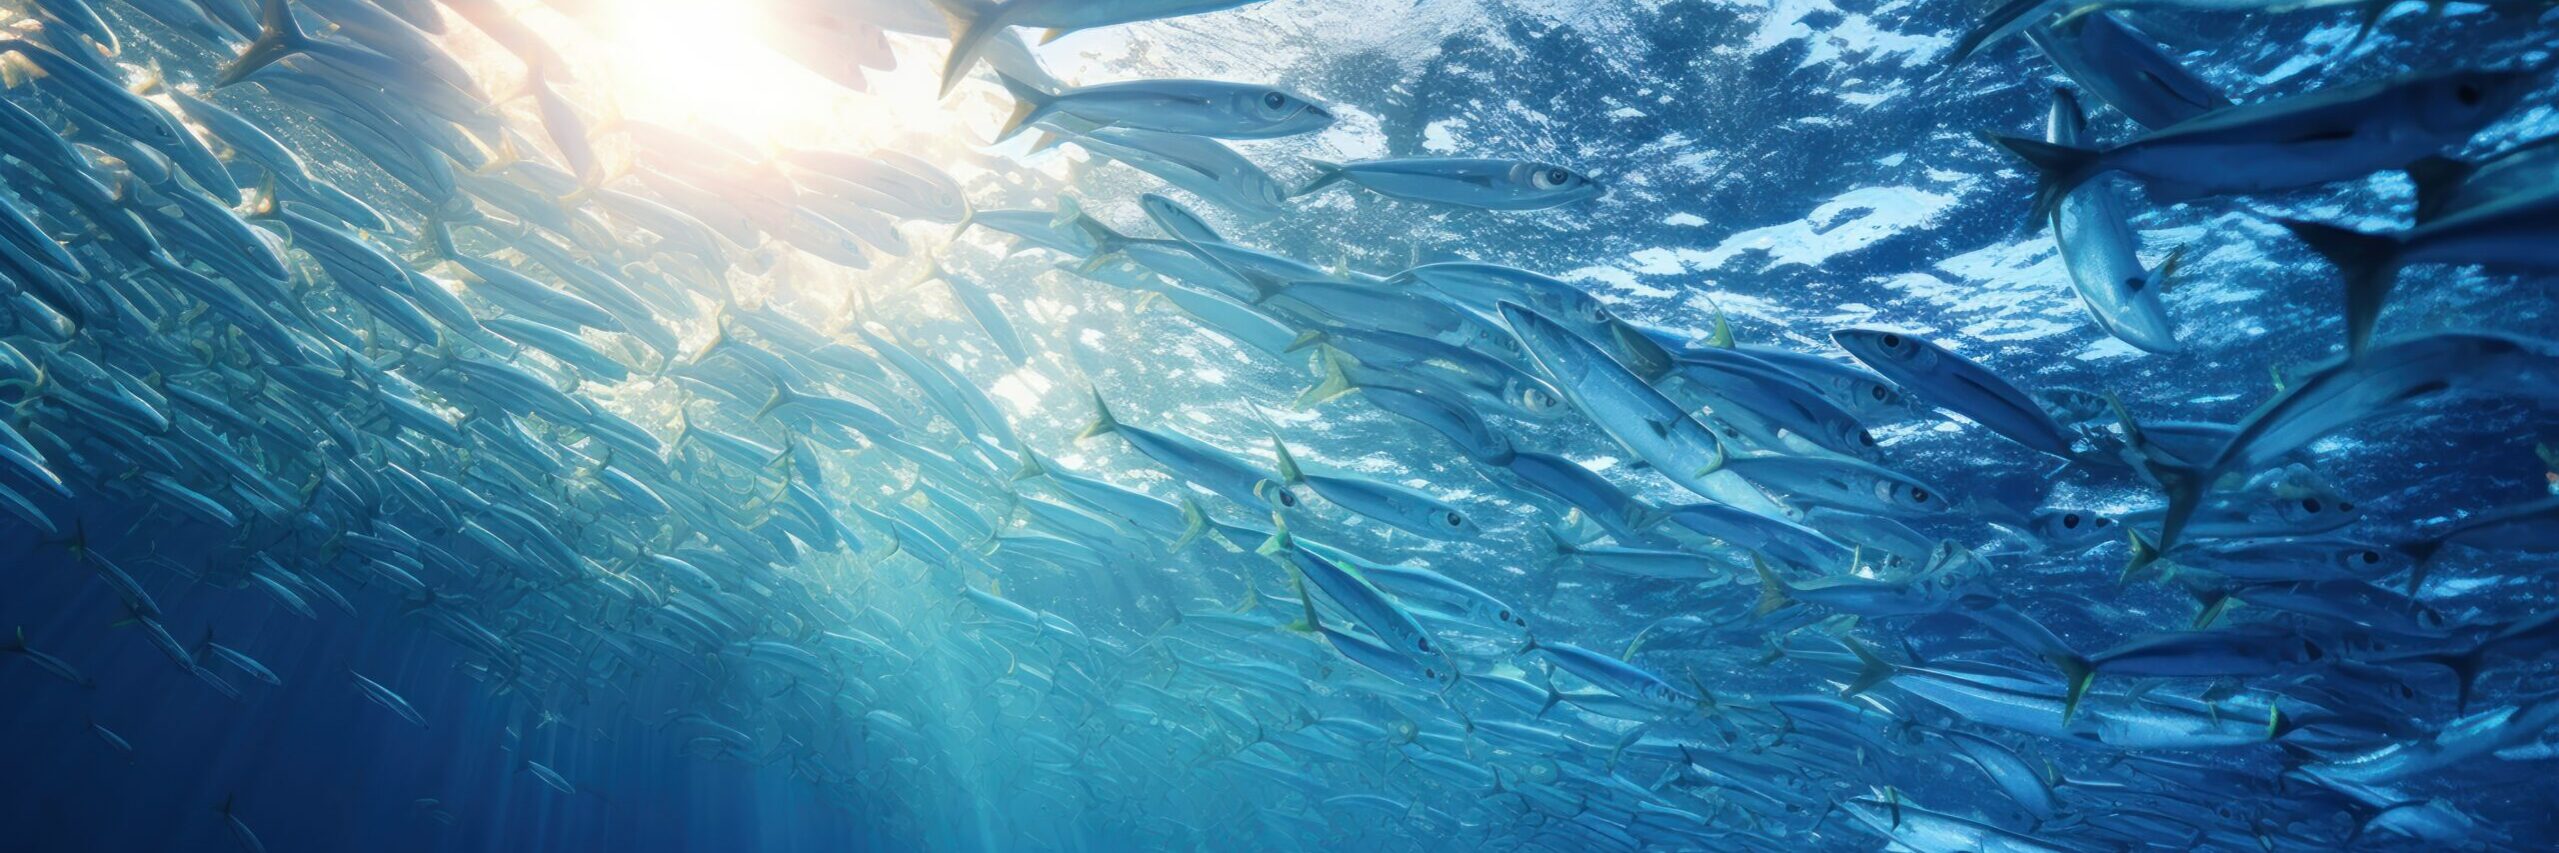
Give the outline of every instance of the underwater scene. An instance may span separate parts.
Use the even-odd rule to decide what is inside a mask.
[[[2559,236],[2559,9],[2533,0],[0,0],[0,851],[2070,851],[2553,850],[2559,842]]]

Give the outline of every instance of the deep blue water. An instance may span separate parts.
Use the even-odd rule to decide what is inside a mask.
[[[46,371],[1,418],[70,496],[11,466],[0,483],[31,510],[0,509],[0,624],[90,683],[0,654],[0,849],[40,851],[1294,849],[2548,849],[2553,681],[2547,640],[2496,639],[2551,611],[2547,544],[2521,532],[2454,545],[2394,613],[2442,620],[2419,635],[2239,603],[2214,630],[2263,629],[2321,650],[2256,672],[2098,676],[2087,717],[2061,736],[1908,686],[1933,667],[2060,695],[2062,673],[1974,613],[1996,600],[2083,656],[2183,628],[2233,583],[2192,551],[2170,575],[2123,578],[2126,543],[2003,533],[2039,509],[2124,519],[2161,501],[2131,468],[2061,464],[1965,419],[1911,413],[1865,420],[1886,466],[1967,504],[1913,520],[1920,555],[1871,518],[1799,518],[1863,566],[1779,564],[1789,579],[1909,577],[1942,540],[1991,558],[1957,565],[1968,605],[1908,614],[1771,605],[1743,549],[1698,537],[1637,541],[1359,394],[1301,408],[1315,349],[1267,352],[993,224],[963,229],[916,186],[951,180],[976,212],[1082,210],[1125,235],[1162,240],[1136,199],[1165,191],[1231,242],[1364,283],[1425,263],[1470,260],[1547,273],[1677,347],[1727,319],[1738,341],[1850,362],[1831,330],[1884,325],[1943,346],[2026,390],[2114,393],[2140,421],[2237,422],[2342,350],[2338,276],[2269,217],[2404,228],[2410,184],[2394,171],[2302,189],[2163,204],[2120,184],[2148,265],[2183,252],[2163,303],[2184,351],[2145,355],[2091,324],[2029,203],[2034,180],[1975,130],[2040,137],[2056,70],[2019,38],[1937,76],[1975,13],[1960,4],[1285,0],[1069,35],[1036,55],[1066,82],[1192,77],[1284,84],[1338,116],[1323,133],[1231,146],[1289,187],[1326,162],[1482,155],[1569,166],[1608,192],[1555,210],[1495,213],[1336,188],[1255,217],[1079,147],[981,146],[1011,102],[984,76],[933,100],[942,39],[854,27],[933,28],[921,1],[633,5],[350,0],[290,4],[331,43],[369,43],[362,22],[409,13],[445,22],[437,44],[500,106],[464,121],[309,57],[217,93],[212,81],[247,34],[192,38],[171,8],[253,12],[238,0],[43,0],[18,6],[103,10],[122,52],[99,60],[120,85],[150,79],[238,111],[386,221],[368,230],[290,184],[291,225],[258,207],[263,168],[229,158],[251,245],[195,238],[155,198],[224,192],[37,83],[0,95],[86,147],[87,169],[178,260],[263,307],[281,347],[64,201],[74,177],[12,143],[9,202],[93,272],[64,298],[9,259],[6,344]],[[2401,549],[2550,494],[2559,436],[2544,357],[2304,442],[2285,483],[2230,491],[2288,516],[2195,542]],[[1312,495],[1281,513],[1301,540],[1468,583],[1526,632],[1443,607],[1417,621],[1446,650],[1392,661],[1464,673],[1448,691],[1367,664],[1292,624],[1320,602],[1326,628],[1391,635],[1333,588],[1303,599],[1263,546],[1273,513],[1112,434],[1081,438],[1100,395],[1124,425],[1183,432],[1269,480],[1274,431],[1308,470],[1413,488],[1466,514],[1464,536],[1421,537]],[[2420,70],[2548,62],[2549,13],[2458,4],[2439,19],[2403,3],[2359,42],[2351,12],[2126,14],[2203,81],[2245,104]],[[2408,270],[2380,324],[2386,341],[2462,330],[2557,338],[2547,273],[2432,264]],[[1575,408],[1451,394],[1513,448],[1564,458],[1654,508],[1706,500],[1658,476]],[[869,96],[797,72],[769,84],[606,32],[652,15],[679,51],[745,48],[775,69],[841,48],[872,66]],[[574,123],[509,94],[525,66],[465,20],[521,20],[583,71],[558,89]],[[2483,728],[2499,748],[2359,789],[2317,772],[2443,744],[2459,723]],[[1549,535],[1698,555],[1697,577],[1630,578],[1557,557]],[[1194,541],[1176,507],[1133,521],[1051,477],[1017,477],[1027,451],[1051,467],[1200,509],[1216,533]],[[2447,151],[2475,158],[2559,131],[2546,74],[2513,110]],[[623,376],[436,312],[413,287],[438,286],[479,325],[509,318],[568,329]],[[1665,710],[1544,653],[1518,650],[1524,636],[1619,659],[1677,696]],[[2044,816],[1955,745],[1969,736],[2021,757],[2061,806]],[[424,230],[469,221],[453,252],[594,304],[542,303],[439,258]],[[2106,724],[2165,708],[2231,742],[2128,746]],[[928,263],[990,291],[1030,354],[1015,365]],[[843,177],[809,151],[902,151],[924,163]],[[411,138],[370,137],[317,103],[389,105]],[[370,267],[324,256],[334,233],[425,279],[359,282]],[[2468,701],[2427,654],[2490,648]],[[790,393],[857,402],[890,425],[830,423]],[[661,228],[588,184],[665,204],[701,230]],[[1853,644],[1905,673],[1852,697]],[[1484,685],[1502,677],[1573,692],[1532,710]],[[1349,314],[1281,325],[1347,335],[1389,319]],[[2093,133],[2119,143],[2140,129],[2090,98]],[[695,62],[707,94],[628,67]],[[290,274],[261,288],[237,267],[271,251]],[[587,266],[584,281],[523,251],[537,240]],[[156,646],[135,611],[194,654],[193,672]],[[272,686],[202,645],[208,637],[273,671]],[[398,694],[423,725],[366,696],[357,673]],[[80,46],[59,21],[19,29],[66,51]],[[153,602],[137,609],[99,566],[131,575]],[[600,162],[584,181],[567,127]],[[458,181],[441,199],[403,171]],[[489,159],[502,137],[535,165]],[[412,62],[397,85],[442,86]]]

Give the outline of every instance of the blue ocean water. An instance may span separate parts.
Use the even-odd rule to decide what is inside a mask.
[[[0,631],[0,850],[2547,849],[2551,842],[2553,485],[2551,233],[2552,19],[2544,4],[2359,7],[2279,12],[2161,2],[2035,12],[1958,64],[1959,44],[1995,10],[1910,2],[1087,2],[863,1],[30,0],[4,6],[6,217],[0,362]],[[1977,132],[2043,139],[2056,88],[2078,94],[2093,148],[2159,143],[2105,87],[2126,81],[2219,94],[2243,144],[2179,149],[2086,186],[2120,204],[2175,351],[2149,352],[2091,320],[2023,160]],[[2342,273],[2281,221],[2411,235],[2372,349],[2351,358]],[[2212,178],[2337,162],[2335,179],[2178,193],[2137,167]],[[2095,25],[2154,44],[2063,73],[2048,52]],[[2414,219],[2428,154],[2474,164],[2447,212]],[[1243,101],[1169,98],[1164,80],[1237,83]],[[954,29],[973,16],[982,41],[941,92]],[[2533,69],[2512,82],[2428,77],[2466,69]],[[1018,108],[1055,98],[1017,137],[997,139]],[[1083,88],[1115,81],[1155,99],[1111,101]],[[2200,511],[2162,519],[2183,476]]]

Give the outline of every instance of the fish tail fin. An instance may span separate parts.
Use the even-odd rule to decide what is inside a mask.
[[[2147,292],[2164,294],[2168,288],[2183,281],[2177,276],[2182,270],[2188,246],[2181,245],[2171,250],[2170,254],[2157,266],[2146,274],[2140,287]]]
[[[1945,66],[1938,71],[1939,77],[1958,69],[1983,48],[2032,24],[2033,19],[2046,14],[2046,0],[2011,0],[1988,13],[1981,21],[1958,40]]]
[[[259,34],[233,61],[224,66],[213,87],[218,89],[238,83],[257,71],[309,48],[310,40],[293,16],[288,0],[261,0]]]
[[[1043,476],[1049,473],[1047,468],[1034,451],[1025,448],[1022,452],[1019,466],[1011,478],[1014,482]]]
[[[2396,3],[2380,0],[2368,0],[2357,5],[2356,14],[2357,30],[2341,50],[2351,50],[2358,46],[2375,32],[2387,12]],[[2431,10],[2439,10],[2440,6],[2430,1],[2427,7]]]
[[[1061,217],[1068,225],[1081,231],[1095,244],[1096,252],[1088,261],[1087,269],[1096,268],[1110,258],[1119,254],[1128,241],[1126,236],[1082,211],[1080,207],[1061,209]]]
[[[1274,430],[1272,436],[1276,457],[1277,468],[1283,487],[1290,487],[1300,485],[1306,482],[1304,473],[1285,443]]]
[[[1761,596],[1755,611],[1756,615],[1763,616],[1783,609],[1793,603],[1790,587],[1774,573],[1763,557],[1754,552],[1752,556],[1753,567],[1760,581]]]
[[[2199,611],[2188,629],[2197,631],[2206,630],[2226,613],[2234,599],[2229,592],[2216,590],[2198,594]]]
[[[1301,197],[1313,194],[1347,178],[1347,173],[1343,164],[1312,158],[1303,158],[1306,163],[1318,170],[1318,175],[1312,182],[1291,194],[1291,198]]]
[[[1275,512],[1273,518],[1275,529],[1268,539],[1256,549],[1256,553],[1265,556],[1274,556],[1282,553],[1295,546],[1283,516]]]
[[[2395,548],[2410,557],[2412,562],[2407,587],[2408,594],[2414,596],[2421,590],[2437,555],[2446,544],[2446,540],[2442,538],[2431,538],[2399,544]]]
[[[1284,350],[1284,352],[1295,352],[1321,343],[1328,339],[1327,333],[1319,329],[1310,329],[1299,333]]]
[[[1092,393],[1096,409],[1096,420],[1076,437],[1078,441],[1088,438],[1118,431],[1119,425],[1103,398],[1096,388]]]
[[[2397,279],[2400,239],[2392,235],[2364,233],[2340,227],[2281,218],[2277,222],[2292,232],[2294,236],[2337,268],[2344,285],[2349,358],[2359,358],[2366,349],[2391,289]]]
[[[2094,665],[2087,659],[2073,653],[2055,653],[2047,657],[2065,678],[2065,695],[2062,713],[2062,721],[2065,726],[2072,720],[2087,691],[2093,684],[2096,673]]]
[[[989,39],[1009,26],[1002,20],[1001,7],[978,0],[933,0],[948,20],[951,45],[943,68],[938,95],[947,97],[974,63]]]
[[[1294,405],[1300,409],[1308,409],[1355,390],[1358,386],[1346,370],[1351,361],[1348,355],[1328,345],[1318,344],[1318,358],[1324,374],[1323,379],[1299,396]]]
[[[1706,346],[1719,349],[1734,349],[1737,345],[1727,312],[1709,297],[1708,301],[1712,314],[1710,333],[1704,342]],[[1630,337],[1641,338],[1642,334],[1620,324],[1631,333]]]
[[[2463,183],[2477,170],[2476,165],[2462,160],[2436,155],[2426,157],[2407,166],[2404,170],[2415,188],[2417,203],[2414,220],[2422,224],[2439,216]]]
[[[764,404],[757,410],[752,419],[756,421],[762,421],[770,417],[772,413],[796,400],[798,395],[786,385],[777,384],[772,394]]]
[[[1072,196],[1061,196],[1057,201],[1057,208],[1049,223],[1051,229],[1061,229],[1077,227],[1077,220],[1084,218],[1084,211],[1080,202]]]
[[[1555,555],[1566,560],[1576,559],[1581,549],[1550,527],[1539,525],[1536,530],[1542,541],[1549,545]]]
[[[2123,430],[2130,453],[2164,493],[2167,500],[2158,537],[2152,544],[2151,561],[2173,548],[2184,528],[2199,508],[2215,474],[2208,467],[2191,464],[2150,443],[2138,423],[2118,399],[2109,394],[2108,400]],[[2127,574],[2148,564],[2136,551],[2135,564],[2128,567]]]
[[[2468,702],[2472,695],[2484,663],[2484,646],[2475,646],[2467,651],[2427,655],[2422,658],[2443,666],[2454,675],[2456,684],[2456,714],[2466,713]]]
[[[1312,633],[1321,633],[1323,629],[1319,614],[1310,594],[1306,589],[1302,578],[1292,572],[1291,583],[1294,591],[1301,602],[1303,613],[1301,620],[1286,627],[1290,629]]]
[[[2118,578],[2118,583],[2125,583],[2157,564],[2162,556],[2155,543],[2139,530],[2127,530],[2127,536],[2131,556]]]
[[[1185,526],[1181,534],[1170,549],[1179,552],[1209,532],[1209,525],[1207,515],[1196,499],[1186,495],[1181,500],[1181,510]]]
[[[1842,639],[1860,663],[1860,671],[1842,691],[1842,697],[1854,697],[1888,681],[1898,673],[1898,666],[1881,658],[1863,643],[1850,637]]]
[[[2034,202],[2031,221],[2038,227],[2048,220],[2061,200],[2100,171],[2100,152],[2084,148],[1985,132],[1980,135],[1984,140],[2005,148],[2032,167],[2039,175],[2039,186]]]
[[[1031,85],[999,71],[995,74],[1000,84],[1015,99],[1015,104],[1005,123],[994,140],[999,143],[1009,140],[1031,125],[1047,112],[1055,97]]]

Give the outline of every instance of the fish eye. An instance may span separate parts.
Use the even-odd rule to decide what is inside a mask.
[[[1498,613],[1498,618],[1504,621],[1508,621],[1513,618],[1511,612],[1507,610],[1503,610]]]
[[[1428,637],[1421,637],[1416,640],[1417,649],[1423,652],[1427,652],[1431,651],[1431,645]]]
[[[1876,445],[1876,440],[1869,431],[1860,430],[1857,435],[1858,440],[1862,445],[1871,447]]]
[[[2360,559],[2367,565],[2371,565],[2378,564],[2381,560],[2381,556],[2377,551],[2368,549],[2363,551],[2359,555]]]
[[[2062,517],[2062,523],[2065,529],[2076,529],[2082,521],[2081,516],[2076,513],[2069,513]]]
[[[1551,168],[1533,175],[1531,181],[1536,188],[1549,190],[1562,188],[1570,183],[1573,177],[1572,173],[1562,168]]]
[[[1926,489],[1914,486],[1910,488],[1909,492],[1912,499],[1915,503],[1920,503],[1924,504],[1929,502],[1931,498],[1930,494]]]
[[[1458,527],[1462,527],[1464,523],[1464,518],[1458,513],[1454,511],[1450,511],[1444,514],[1444,520],[1447,525],[1453,528]]]
[[[2306,498],[2301,501],[2301,506],[2305,512],[2314,513],[2322,512],[2324,506],[2322,502],[2315,498]]]
[[[1886,333],[1879,339],[1883,346],[1893,349],[1897,349],[1902,346],[1903,340],[1898,334]]]
[[[1888,395],[1888,391],[1880,385],[1870,387],[1870,396],[1877,401],[1881,401],[1886,399]]]
[[[1270,92],[1265,95],[1263,99],[1264,103],[1269,107],[1273,109],[1278,109],[1283,107],[1286,102],[1286,97],[1280,93],[1276,92]]]
[[[2460,103],[2466,106],[2477,106],[2483,98],[2483,93],[2476,83],[2463,83],[2457,87],[2455,94]]]
[[[2317,661],[2323,659],[2325,655],[2324,649],[2319,644],[2304,640],[2303,649],[2306,661]]]

